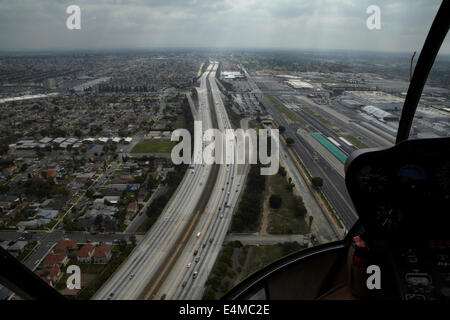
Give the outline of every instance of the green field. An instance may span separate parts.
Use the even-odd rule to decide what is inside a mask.
[[[136,144],[132,150],[131,153],[171,153],[172,148],[179,142],[168,141],[144,140]]]
[[[279,174],[268,177],[269,179],[271,194],[277,194],[281,196],[282,202],[280,209],[270,209],[268,229],[267,231],[271,234],[305,234],[309,231],[307,225],[303,217],[296,215],[297,200],[293,194],[287,188],[288,183],[285,178]]]
[[[273,96],[268,95],[266,96],[273,105],[278,109],[280,113],[282,113],[284,117],[290,120],[298,123],[306,127],[307,123],[303,120],[294,112],[288,108]]]

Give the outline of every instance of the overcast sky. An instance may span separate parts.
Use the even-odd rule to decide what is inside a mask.
[[[440,4],[438,0],[279,0],[72,0],[0,0],[0,50],[41,49],[90,49],[115,48],[196,47],[259,47],[319,49],[345,49],[412,52],[421,48],[427,33]],[[66,8],[73,3],[81,8],[81,30],[67,30],[66,25]],[[370,5],[378,5],[381,10],[381,30],[368,30],[366,23],[368,16],[365,9]],[[447,38],[441,52],[450,53],[449,42]]]

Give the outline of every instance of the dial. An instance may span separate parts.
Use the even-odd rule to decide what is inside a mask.
[[[379,192],[385,189],[387,185],[388,181],[388,176],[386,170],[383,168],[378,166],[366,165],[359,170],[357,178],[359,188],[364,192],[373,193]]]
[[[392,231],[398,228],[400,224],[399,213],[398,209],[389,204],[381,204],[376,208],[374,218],[377,228],[381,230]]]
[[[443,192],[446,198],[449,199],[450,197],[450,161],[448,161],[443,164],[439,166],[436,172],[436,181],[439,187]]]

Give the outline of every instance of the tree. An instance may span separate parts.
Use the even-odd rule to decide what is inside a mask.
[[[284,126],[279,126],[279,128],[278,128],[280,133],[282,134],[283,133],[287,130],[286,129]]]
[[[296,212],[297,217],[304,217],[306,215],[307,211],[306,207],[304,206],[303,202],[296,204],[295,214]]]
[[[97,215],[95,219],[94,223],[97,227],[100,226],[103,220],[103,216],[100,214],[101,215]]]
[[[313,177],[311,180],[314,187],[318,189],[319,188],[323,186],[323,179],[320,177]]]
[[[148,191],[151,191],[157,184],[157,182],[152,175],[148,175],[147,186],[146,186]]]
[[[92,198],[94,194],[94,192],[90,189],[88,189],[85,194],[87,196],[85,197]]]
[[[270,196],[269,203],[270,207],[274,209],[278,209],[280,208],[282,203],[282,199],[280,195],[274,194]]]
[[[313,221],[313,216],[309,216],[309,220],[308,233],[312,232],[311,231],[311,229]]]
[[[75,131],[74,129],[74,135],[79,138],[82,136],[82,133],[80,129],[76,129]]]
[[[286,189],[291,192],[292,192],[292,191],[295,186],[293,183],[289,183],[286,185]]]
[[[288,145],[289,146],[293,145],[295,141],[294,140],[293,138],[289,137],[287,139],[286,137],[286,142]]]
[[[129,241],[133,244],[131,245],[136,246],[136,237],[133,233],[131,236],[130,234]]]
[[[124,239],[122,237],[119,241],[119,247],[121,251],[125,250],[125,249],[127,245],[127,241]]]

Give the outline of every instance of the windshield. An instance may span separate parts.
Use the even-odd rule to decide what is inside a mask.
[[[441,1],[239,1],[235,0],[167,1],[24,1],[0,0],[0,245],[39,277],[69,299],[127,300],[142,299],[218,299],[252,273],[293,252],[342,239],[358,219],[345,185],[344,163],[354,150],[394,145],[402,108],[414,66]],[[450,45],[447,38],[432,69],[413,124],[411,138],[449,137]],[[0,287],[0,299],[22,299],[10,289]]]

